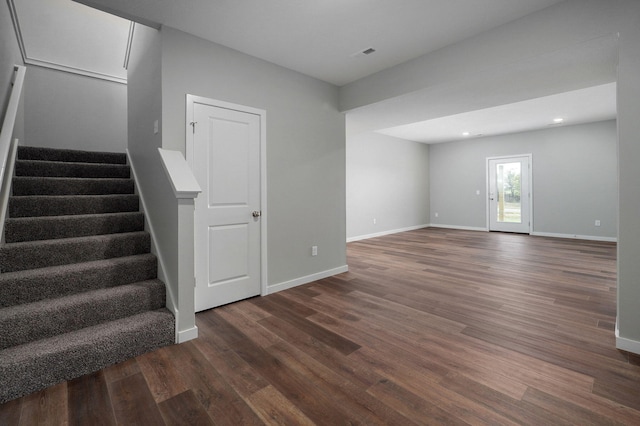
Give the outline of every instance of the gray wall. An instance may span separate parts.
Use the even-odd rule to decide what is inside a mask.
[[[0,5],[0,126],[4,118],[12,87],[11,82],[14,65],[24,65],[23,60],[19,48],[16,35],[13,26],[7,2],[2,2]],[[24,128],[23,127],[23,107],[19,111],[16,124],[17,128],[14,128],[14,136],[23,139]]]
[[[347,238],[350,240],[423,226],[429,224],[429,145],[399,139],[376,133],[364,133],[347,136],[346,154],[347,222]]]
[[[615,120],[581,125],[556,127],[552,129],[456,142],[431,145],[429,166],[431,187],[431,223],[444,226],[449,225],[465,227],[487,228],[486,157],[532,154],[533,170],[533,232],[611,238],[617,238],[617,137]],[[601,227],[593,226],[596,219],[601,221]],[[476,190],[480,190],[480,195],[476,195]]]
[[[619,218],[618,266],[618,316],[617,327],[620,337],[631,346],[626,349],[640,354],[640,261],[640,184],[640,122],[639,118],[640,106],[640,29],[638,25],[640,21],[640,2],[624,2],[629,6],[623,10],[624,14],[620,27],[620,42],[617,89],[618,128]]]
[[[25,145],[94,151],[125,152],[127,139],[127,86],[123,84],[35,66],[29,66],[26,72],[24,101],[25,127]]]
[[[162,28],[162,127],[164,148],[185,152],[185,94],[192,94],[266,110],[267,138],[268,284],[273,285],[346,266],[345,171],[345,118],[337,109],[338,90],[335,86],[167,27]],[[318,246],[318,256],[312,257],[309,252],[312,245]]]

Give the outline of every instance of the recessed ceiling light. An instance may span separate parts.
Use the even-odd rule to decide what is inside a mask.
[[[470,136],[470,132],[463,132],[462,135],[465,136]]]
[[[554,123],[559,124],[563,122],[564,120],[563,118],[559,117],[558,118],[554,118],[553,121]]]

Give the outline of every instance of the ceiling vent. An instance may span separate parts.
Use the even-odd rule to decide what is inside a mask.
[[[376,50],[372,47],[369,47],[365,49],[352,54],[350,56],[355,58],[369,55],[373,54]]]

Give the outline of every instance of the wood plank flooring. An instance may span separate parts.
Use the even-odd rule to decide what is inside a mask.
[[[247,300],[198,314],[199,339],[179,345],[174,345],[0,406],[0,425],[136,425],[257,425],[261,424],[318,425],[366,424],[370,425],[486,424],[491,425],[579,425],[640,424],[640,357],[615,349],[616,281],[616,244],[504,234],[437,229],[423,229],[348,244],[349,272],[269,296]]]

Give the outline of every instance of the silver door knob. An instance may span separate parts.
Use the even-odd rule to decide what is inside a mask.
[[[260,217],[261,215],[261,211],[253,211],[252,214],[253,217],[256,218]]]

